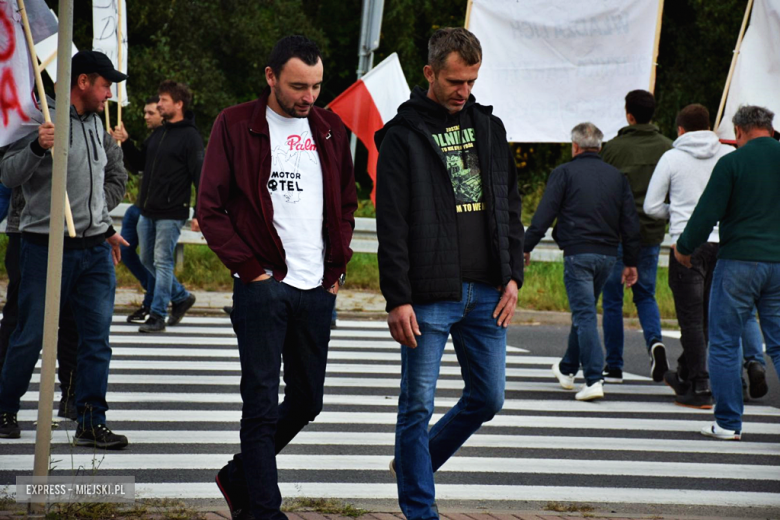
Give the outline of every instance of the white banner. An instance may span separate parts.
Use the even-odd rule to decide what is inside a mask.
[[[47,38],[35,44],[36,52],[39,60],[52,82],[57,82],[57,57],[58,35],[56,32]],[[79,51],[73,43],[71,55],[74,55]],[[53,11],[50,12],[56,21],[56,16]]]
[[[0,0],[0,147],[14,142],[32,131],[44,121],[33,100],[33,91],[35,87],[33,72],[17,2]]]
[[[737,61],[724,112],[717,134],[720,138],[733,140],[735,137],[732,119],[740,105],[756,105],[768,108],[775,113],[774,128],[780,130],[780,50],[780,0],[755,0],[753,7],[749,26],[745,34]]]
[[[127,66],[128,50],[126,0],[93,0],[93,50],[106,54],[112,62],[117,70],[126,74],[128,70]],[[128,103],[125,81],[121,83],[112,85],[112,101],[118,101],[118,87],[122,92],[122,105],[127,107]],[[118,31],[120,2],[121,6],[122,62],[118,61]]]
[[[634,89],[649,90],[659,0],[600,0],[596,2],[574,2],[570,0],[473,0],[469,28],[480,40],[483,50],[483,63],[473,92],[480,103],[494,106],[496,115],[502,119],[511,142],[570,142],[570,130],[578,123],[589,121],[596,124],[609,139],[625,124],[625,94]]]

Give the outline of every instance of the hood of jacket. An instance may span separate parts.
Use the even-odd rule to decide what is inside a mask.
[[[707,159],[713,157],[719,152],[721,145],[719,138],[714,132],[708,130],[706,131],[700,131],[686,132],[675,140],[673,144],[674,149],[687,153],[697,159]]]

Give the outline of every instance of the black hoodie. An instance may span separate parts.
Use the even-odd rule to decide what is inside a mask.
[[[476,104],[472,95],[459,114],[450,115],[447,110],[428,98],[425,90],[416,86],[409,101],[400,106],[398,115],[376,134],[375,141],[380,152],[377,170],[377,230],[379,241],[380,286],[387,301],[388,311],[402,304],[462,299],[462,281],[481,281],[501,286],[513,279],[521,286],[523,274],[523,228],[520,221],[521,203],[517,187],[516,169],[509,149],[503,124],[492,113],[492,108]],[[478,158],[469,152],[475,147]]]
[[[140,152],[128,139],[122,145],[126,160],[131,169],[144,172],[137,202],[143,216],[147,218],[185,220],[189,218],[189,211],[192,185],[198,187],[204,156],[204,148],[202,139],[195,125],[192,113],[187,111],[184,119],[175,123],[166,122],[155,130],[145,142]]]

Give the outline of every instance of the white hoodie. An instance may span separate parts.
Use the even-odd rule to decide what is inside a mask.
[[[646,214],[657,219],[670,219],[670,234],[674,244],[684,230],[709,180],[714,167],[720,158],[733,151],[733,147],[721,144],[717,135],[711,131],[694,131],[685,133],[673,142],[673,148],[665,153],[658,162],[650,181],[643,207]],[[709,237],[708,242],[719,242],[718,228],[716,225]],[[668,194],[670,204],[665,203]]]

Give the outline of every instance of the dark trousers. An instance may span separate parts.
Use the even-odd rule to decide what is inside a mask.
[[[21,280],[20,255],[21,233],[9,233],[5,261],[8,280],[6,303],[3,309],[3,317],[0,323],[0,374],[4,363],[10,338],[16,327],[18,320],[18,304],[19,288]],[[66,303],[62,310],[60,317],[57,354],[58,364],[58,376],[63,396],[75,396],[74,384],[76,376],[78,336],[75,320],[70,305]]]
[[[252,513],[257,520],[287,518],[280,510],[281,502],[275,456],[291,441],[298,432],[318,415],[323,406],[323,392],[331,319],[335,296],[320,287],[304,291],[272,279],[245,284],[239,280],[234,281],[233,310],[231,320],[237,336],[242,373],[240,387],[243,404],[240,432],[241,450],[229,464],[230,483],[247,491]],[[279,405],[279,380],[282,360],[284,364],[284,401]]]
[[[717,243],[705,243],[696,249],[691,256],[692,267],[689,269],[681,265],[674,256],[674,251],[670,252],[668,277],[669,285],[673,295],[678,322],[681,330],[681,341],[683,352],[678,361],[678,374],[681,379],[691,381],[709,379],[707,367],[708,316],[711,285],[719,247]]]

